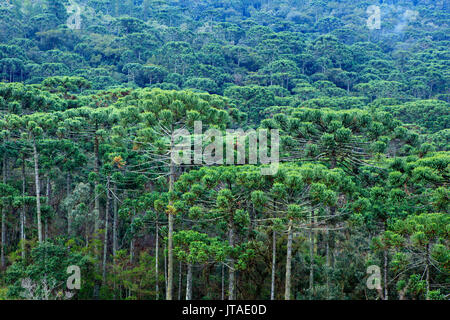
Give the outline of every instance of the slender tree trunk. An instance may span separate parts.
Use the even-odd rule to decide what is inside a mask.
[[[89,222],[86,217],[85,228],[85,244],[86,248],[88,247],[89,243],[89,226],[90,222]]]
[[[225,300],[225,280],[224,269],[224,265],[222,262],[221,271],[221,300]]]
[[[3,184],[6,184],[7,180],[7,158],[6,153],[3,157],[3,166],[2,164],[3,172],[2,176],[3,180]]]
[[[94,233],[97,237],[97,233],[100,226],[100,202],[98,190],[99,168],[100,165],[99,160],[99,140],[97,135],[95,135],[94,144],[94,152],[95,156],[94,163],[94,170],[97,176],[94,187],[95,204],[94,205]],[[98,127],[96,124],[96,129],[97,131]]]
[[[276,234],[275,230],[273,230],[272,235],[272,261],[271,280],[271,300],[274,300],[275,298],[275,283],[276,263]]]
[[[134,238],[132,238],[130,242],[130,264],[133,264],[134,258]]]
[[[330,158],[331,158],[330,161],[330,168],[332,169],[336,168],[337,162],[336,155],[337,154],[333,151]]]
[[[22,202],[23,200],[22,207],[20,220],[21,222],[20,227],[21,249],[21,255],[23,260],[25,260],[26,256],[25,247],[26,236],[25,231],[26,209],[25,205],[26,185],[25,161],[25,158],[23,155],[22,160]]]
[[[293,228],[293,223],[292,219],[290,219],[288,225],[288,238],[287,247],[286,266],[285,287],[285,300],[290,300],[291,292],[291,273],[292,251],[293,233],[292,226]]]
[[[384,300],[388,300],[388,252],[386,248],[384,251]]]
[[[311,210],[310,222],[309,237],[310,248],[309,252],[310,256],[310,261],[309,288],[309,294],[311,300],[313,296],[314,280],[314,245],[313,230],[312,230],[314,218],[314,210]]]
[[[179,261],[179,267],[178,284],[178,300],[181,300],[182,284],[182,263],[183,262]]]
[[[193,268],[192,264],[188,263],[187,275],[186,288],[186,300],[192,300],[192,284]]]
[[[1,209],[2,215],[1,214],[2,219],[1,228],[2,235],[1,236],[1,254],[0,258],[1,262],[1,269],[4,269],[5,267],[5,251],[6,231],[6,221],[5,223],[6,216],[5,212],[6,212],[5,208],[2,207]]]
[[[235,300],[235,262],[233,257],[230,258],[229,273],[229,300]],[[234,226],[233,222],[230,222],[229,231],[229,244],[231,248],[234,248]]]
[[[336,261],[336,253],[335,255],[336,249],[336,245],[335,234],[332,232],[330,232],[327,227],[326,239],[326,243],[327,265],[327,274],[326,272],[327,280],[327,293],[329,297],[329,288],[330,284],[329,279],[329,271],[332,267],[334,269]],[[330,214],[332,218],[329,222],[330,223],[334,223],[334,217],[336,213],[336,207],[331,205],[330,210]]]
[[[173,215],[170,211],[168,214],[168,254],[168,276],[167,283],[166,300],[172,300],[173,284],[173,229],[174,219]],[[174,186],[175,170],[174,164],[171,160],[170,168],[169,187],[169,194],[173,191]],[[173,205],[172,200],[169,200],[169,205],[171,206]],[[173,146],[173,141],[172,144]]]
[[[426,300],[430,300],[429,296],[430,288],[430,247],[429,242],[426,246]]]
[[[47,174],[46,181],[46,191],[47,205],[50,206],[50,188],[51,184],[50,182],[50,178]],[[45,219],[45,224],[44,240],[47,240],[48,238],[48,233],[49,217],[47,217],[46,221]]]
[[[94,193],[95,200],[94,207],[94,232],[93,239],[99,239],[99,230],[101,226],[100,213],[100,195],[98,190],[99,186],[100,161],[99,148],[99,138],[96,132],[95,134],[94,141],[94,170],[96,174],[96,179],[94,187],[95,188]],[[97,298],[98,293],[100,284],[98,280],[94,280],[94,298]],[[100,259],[101,254],[101,250],[99,246],[95,245],[94,250],[94,254]],[[98,122],[95,125],[95,130],[97,133],[98,127]],[[100,262],[96,264],[96,268],[100,269]],[[88,236],[88,233],[85,235]]]
[[[330,262],[329,242],[328,240],[329,236],[329,232],[327,229],[326,234],[326,265],[327,269],[326,273],[327,289],[327,297],[329,300],[330,296],[330,285],[329,278]]]
[[[168,289],[168,282],[167,277],[168,279],[167,272],[167,257],[166,250],[167,246],[165,242],[164,245],[164,272],[165,286],[166,293]],[[167,295],[167,293],[165,294]]]
[[[107,284],[106,283],[106,268],[107,256],[109,231],[109,227],[110,195],[109,189],[110,185],[110,178],[108,175],[107,179],[106,192],[106,198],[105,219],[105,228],[104,243],[103,254],[102,273],[103,285]]]
[[[5,267],[5,252],[6,232],[6,211],[5,206],[4,204],[1,208],[1,213],[2,211],[1,218],[2,219],[1,226],[1,249],[0,260],[1,268],[4,269]],[[7,169],[6,167],[7,163],[6,159],[6,155],[4,155],[3,160],[3,184],[6,184],[7,176],[6,178],[7,173]]]
[[[114,213],[113,216],[113,256],[116,257],[116,253],[118,249],[118,210],[117,191],[117,185],[118,184],[114,183],[114,187],[113,206]]]
[[[35,178],[36,200],[37,213],[38,235],[38,240],[40,244],[43,242],[42,231],[41,210],[40,193],[39,167],[38,159],[38,155],[35,138],[33,138],[33,154],[34,160]]]
[[[159,300],[159,224],[157,220],[156,224],[156,228],[155,245],[155,284],[156,282],[155,288],[156,296],[156,300]]]
[[[67,217],[67,225],[68,235],[70,236],[72,233],[72,219],[71,214],[72,208],[68,208]],[[66,197],[69,197],[70,195],[71,190],[70,185],[70,173],[67,173],[66,182]]]

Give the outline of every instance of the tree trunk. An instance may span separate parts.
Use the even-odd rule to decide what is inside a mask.
[[[291,271],[292,251],[293,231],[292,232],[293,223],[292,219],[289,220],[288,229],[288,238],[287,247],[286,266],[285,287],[285,300],[290,300],[291,292]]]
[[[0,259],[1,269],[5,269],[5,252],[6,232],[6,211],[3,204],[1,208],[1,213],[2,211],[1,218],[2,219],[1,226],[1,250]],[[3,160],[3,184],[6,184],[7,176],[6,178],[7,173],[6,164],[6,155],[4,155]]]
[[[105,219],[105,226],[104,245],[103,254],[102,273],[103,285],[107,284],[106,283],[106,267],[107,257],[109,229],[109,222],[110,200],[110,194],[109,190],[110,182],[110,178],[108,175],[107,179],[106,194],[106,198]]]
[[[100,217],[100,195],[98,190],[99,184],[99,170],[100,166],[99,147],[99,138],[97,134],[98,125],[97,122],[95,126],[94,149],[94,170],[96,174],[96,178],[94,186],[94,198],[95,196],[94,203],[94,230],[93,239],[99,239],[99,235],[98,232],[100,228],[101,224]],[[99,263],[96,263],[96,268],[100,270],[100,262],[101,250],[99,246],[95,245],[94,248],[94,254],[98,259]],[[94,280],[94,299],[97,299],[100,284],[98,280]],[[86,230],[86,243],[88,246],[88,227]]]
[[[386,248],[384,251],[384,300],[388,300],[388,252]]]
[[[98,188],[99,182],[98,184],[99,174],[99,140],[97,135],[95,135],[94,144],[94,152],[95,156],[94,163],[94,170],[97,176],[96,179],[94,187],[94,195],[95,199],[94,212],[94,233],[97,238],[97,234],[100,224],[100,212],[99,214],[100,206],[100,201],[99,197]],[[96,124],[96,129],[97,131],[98,127]]]
[[[86,217],[85,228],[85,244],[86,248],[88,247],[89,243],[89,222],[87,218]]]
[[[134,258],[134,238],[132,238],[130,242],[130,264],[133,264]]]
[[[25,162],[25,158],[23,155],[22,160],[22,200],[23,200],[21,213],[20,220],[20,230],[21,248],[22,252],[21,253],[22,258],[24,261],[26,257],[25,246],[26,236],[25,232],[26,214],[25,202],[26,188],[26,183]]]
[[[232,257],[230,258],[229,273],[229,300],[235,300],[235,273],[234,258]],[[230,223],[229,232],[229,244],[231,248],[234,248],[234,226],[232,222]]]
[[[430,247],[429,242],[426,246],[426,300],[430,300],[429,296],[430,288]]]
[[[72,221],[71,212],[72,208],[68,208],[67,219],[68,236],[69,234],[69,237],[72,233]],[[69,197],[70,195],[71,190],[70,189],[70,173],[67,173],[66,182],[66,197]]]
[[[313,232],[312,228],[314,219],[314,210],[311,211],[310,221],[309,238],[310,246],[309,250],[310,257],[310,261],[309,288],[309,294],[311,300],[313,296],[314,280],[314,245]],[[328,273],[327,275],[327,285],[328,283]],[[328,254],[327,256],[327,264],[328,262]]]
[[[336,168],[337,162],[336,153],[334,150],[331,154],[330,159],[330,169],[332,169]]]
[[[329,293],[329,271],[332,267],[334,269],[336,261],[336,253],[335,255],[336,243],[335,236],[334,232],[330,232],[327,227],[326,239],[326,243],[327,265],[327,285],[328,295]],[[336,207],[331,205],[330,210],[331,220],[329,220],[329,223],[332,224],[334,223],[334,217],[336,213]]]
[[[181,300],[182,284],[182,263],[183,262],[179,261],[179,267],[178,284],[178,300]]]
[[[166,297],[167,295],[168,284],[167,280],[168,276],[167,278],[167,257],[166,250],[167,246],[165,242],[164,245],[164,276],[165,281]]]
[[[173,229],[174,219],[173,215],[170,211],[168,214],[168,254],[168,273],[166,297],[166,300],[172,300],[173,282]],[[173,192],[174,185],[175,171],[174,164],[171,160],[170,168],[169,187],[169,193]],[[172,200],[169,200],[169,206],[173,206]],[[173,146],[173,141],[172,144]]]
[[[225,287],[224,270],[224,265],[222,262],[221,271],[221,300],[225,300]]]
[[[186,288],[186,300],[192,300],[192,281],[193,269],[192,264],[188,263],[187,275]]]
[[[117,185],[118,184],[114,183],[114,187],[113,206],[114,213],[113,218],[113,255],[115,258],[118,248],[118,211],[117,192]]]
[[[329,232],[327,229],[326,234],[326,263],[327,269],[326,273],[327,289],[327,294],[328,300],[330,297],[330,286],[329,275],[329,271],[331,267],[330,258],[329,242],[328,240],[329,236]]]
[[[155,288],[156,296],[156,300],[159,300],[159,225],[157,220],[156,224],[156,228],[155,245],[155,284],[156,282]]]
[[[274,300],[275,298],[275,283],[276,263],[276,234],[275,230],[273,230],[272,235],[272,257],[271,284],[271,300]]]
[[[6,221],[5,223],[6,216],[5,212],[6,212],[5,208],[1,208],[2,215],[0,216],[2,217],[1,228],[2,235],[1,236],[1,254],[0,258],[1,262],[1,269],[4,269],[5,267],[5,251],[6,231]]]
[[[51,184],[50,182],[50,178],[47,174],[46,181],[46,191],[47,205],[50,206],[50,188]],[[47,240],[48,238],[48,231],[49,219],[48,216],[46,220],[45,219],[44,240]]]
[[[35,177],[36,199],[37,214],[38,236],[38,240],[40,244],[43,242],[42,231],[41,210],[40,193],[39,167],[38,160],[38,155],[35,138],[33,138],[33,153],[34,161]]]

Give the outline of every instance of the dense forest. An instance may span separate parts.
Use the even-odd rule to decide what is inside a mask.
[[[48,299],[231,300],[240,299],[333,300],[448,300],[450,296],[449,206],[450,150],[450,1],[443,0],[0,0],[0,202],[1,228],[0,299]],[[262,174],[263,162],[175,165],[171,157],[174,146],[173,132],[178,129],[193,130],[195,121],[201,121],[203,129],[279,130],[279,169],[272,175]],[[79,275],[80,285],[69,287],[68,277]],[[242,146],[236,144],[227,155],[238,156]],[[244,153],[249,153],[253,143],[244,140]],[[272,142],[265,151],[275,152]],[[202,149],[212,142],[204,138]]]

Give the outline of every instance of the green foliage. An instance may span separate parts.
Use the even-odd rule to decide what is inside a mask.
[[[74,252],[63,245],[46,242],[32,249],[29,261],[18,261],[11,265],[6,274],[6,281],[9,285],[8,290],[8,297],[16,298],[25,297],[32,299],[51,299],[64,298],[64,294],[66,290],[66,282],[68,277],[67,268],[72,265],[77,266],[81,269],[83,290],[78,294],[79,299],[88,292],[90,285],[90,273],[92,269],[92,259],[78,252]],[[30,290],[23,282],[25,279],[29,279],[36,284],[36,288]]]
[[[172,279],[173,299],[178,291],[184,297],[185,273],[190,273],[194,299],[222,299],[222,291],[230,299],[270,299],[273,281],[275,299],[281,299],[290,280],[289,298],[301,299],[384,299],[402,299],[449,299],[449,140],[448,5],[443,1],[397,1],[382,4],[382,30],[367,29],[367,1],[302,1],[282,0],[128,1],[86,0],[72,1],[81,8],[81,31],[67,28],[67,0],[23,1],[11,0],[0,6],[0,152],[1,278],[0,299],[23,299],[22,280],[29,278],[27,298],[63,299],[67,265],[80,265],[82,272],[82,286],[73,299],[162,299]],[[202,131],[212,128],[224,133],[228,129],[279,129],[281,162],[275,175],[262,175],[260,165],[235,165],[173,164],[174,130],[193,131],[195,121],[202,121]],[[366,285],[367,266],[381,266],[383,290],[369,290]],[[193,148],[182,151],[193,156]]]

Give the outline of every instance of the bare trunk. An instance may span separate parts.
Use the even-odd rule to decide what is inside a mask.
[[[1,252],[0,257],[1,269],[5,269],[5,252],[6,232],[6,211],[4,205],[1,208],[1,213],[2,211],[1,218],[2,219],[1,226]],[[6,184],[6,179],[7,172],[6,165],[6,155],[4,155],[3,160],[3,184]]]
[[[118,248],[118,211],[117,192],[117,185],[118,184],[114,183],[114,188],[113,207],[114,212],[113,219],[113,255],[115,258]]]
[[[311,213],[310,219],[309,240],[310,246],[309,250],[310,258],[310,262],[309,287],[309,291],[310,299],[312,299],[314,286],[314,245],[313,232],[312,228],[314,219],[314,210],[312,210]],[[327,257],[327,263],[328,261],[328,255]],[[328,282],[328,278],[327,276],[327,280]]]
[[[167,246],[165,242],[164,244],[164,272],[165,286],[166,293],[167,291],[168,286],[167,277],[167,257],[166,250]],[[165,294],[167,295],[167,293]]]
[[[25,232],[26,214],[25,204],[26,186],[25,162],[25,157],[23,157],[22,160],[22,200],[23,200],[21,213],[20,222],[20,230],[21,248],[21,252],[22,260],[26,258],[25,246],[26,236]]]
[[[130,242],[130,264],[133,264],[134,258],[134,238],[132,238]]]
[[[328,298],[330,295],[329,293],[330,291],[329,271],[330,271],[332,267],[334,271],[336,260],[336,250],[335,237],[334,233],[329,231],[327,227],[326,238],[326,243],[327,265],[327,274],[326,272],[327,280],[327,292]],[[334,217],[336,213],[336,207],[331,205],[330,210],[330,214],[333,218]],[[330,223],[334,223],[334,218],[328,222]]]
[[[276,263],[276,234],[275,230],[273,230],[272,235],[272,260],[271,287],[271,300],[274,300],[275,298],[275,283]]]
[[[230,258],[229,269],[229,300],[235,300],[235,273],[234,258],[232,257]],[[230,247],[234,248],[234,226],[232,222],[230,223],[229,234],[229,243]]]
[[[386,248],[384,251],[384,300],[388,300],[388,252]]]
[[[330,168],[332,169],[336,168],[337,162],[336,153],[334,150],[331,154],[330,159]]]
[[[221,271],[221,300],[225,300],[225,287],[224,270],[224,265],[222,262]]]
[[[37,214],[38,236],[38,240],[40,244],[43,242],[42,231],[41,210],[40,193],[39,167],[38,160],[38,155],[35,138],[33,138],[33,154],[34,160],[35,178],[36,200]]]
[[[46,191],[47,205],[50,206],[50,188],[51,184],[50,182],[50,178],[47,174],[46,181]],[[49,218],[47,217],[46,221],[45,219],[44,240],[47,240],[48,238],[48,233],[49,227],[48,229],[49,222]]]
[[[192,281],[193,269],[192,264],[189,263],[188,266],[187,274],[186,289],[186,300],[191,300],[192,298]]]
[[[67,225],[68,235],[70,236],[72,232],[72,219],[71,214],[72,208],[68,208],[67,217]],[[66,197],[69,197],[70,195],[71,190],[70,189],[70,173],[67,173],[66,182]]]
[[[430,247],[429,242],[426,246],[426,300],[430,300],[429,296],[430,288]]]
[[[95,156],[94,163],[94,170],[97,176],[94,187],[95,204],[94,207],[94,233],[96,237],[100,224],[100,212],[99,214],[100,206],[100,202],[98,190],[99,168],[99,140],[97,135],[96,134],[94,141],[94,152]],[[98,126],[96,126],[96,131],[98,128]]]
[[[156,224],[156,228],[155,245],[155,281],[156,283],[155,288],[156,296],[156,300],[159,300],[159,225],[157,220]]]
[[[2,217],[1,228],[2,235],[1,236],[1,258],[0,256],[1,264],[1,269],[4,269],[5,267],[5,251],[6,231],[6,224],[5,219],[6,221],[6,216],[5,212],[6,212],[5,208],[1,208],[2,215],[0,216]]]
[[[97,136],[98,124],[95,124],[95,132],[96,130],[94,141],[94,170],[96,174],[96,178],[94,186],[94,195],[95,199],[94,210],[94,230],[93,239],[99,239],[99,229],[101,225],[100,216],[100,195],[98,190],[99,188],[99,169],[100,165],[99,150],[99,137]],[[94,247],[94,253],[96,257],[98,257],[99,262],[96,264],[96,268],[100,269],[100,257],[101,255],[100,248],[97,244]],[[94,300],[98,297],[99,288],[100,284],[98,280],[94,280]],[[88,228],[86,228],[86,244],[88,247]]]
[[[285,300],[290,300],[291,292],[291,273],[292,251],[293,231],[292,232],[293,223],[292,219],[289,220],[288,229],[288,236],[287,249],[286,266],[285,287]]]
[[[110,183],[110,178],[108,175],[107,179],[106,192],[106,198],[105,219],[105,228],[104,245],[103,254],[102,273],[103,285],[107,284],[106,283],[106,269],[107,255],[108,245],[109,227],[110,195],[109,189]]]
[[[327,297],[329,300],[330,296],[330,284],[329,279],[330,261],[329,243],[328,240],[329,236],[329,232],[327,229],[326,234],[326,239],[327,237],[326,246],[326,265],[327,269],[326,273],[327,289]]]
[[[85,227],[85,244],[86,248],[88,247],[89,243],[89,227],[90,223],[86,218]]]
[[[169,228],[168,233],[168,272],[166,298],[166,300],[172,300],[173,282],[173,229],[174,219],[173,214],[169,212],[168,217],[168,224]],[[170,168],[169,187],[169,193],[173,192],[174,185],[175,171],[174,164],[171,160]],[[171,199],[168,205],[172,206],[173,204]]]
[[[178,300],[181,300],[182,283],[182,263],[183,262],[179,261],[179,268],[178,283],[179,281],[178,286]]]

